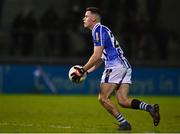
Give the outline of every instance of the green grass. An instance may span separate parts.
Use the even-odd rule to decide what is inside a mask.
[[[107,113],[99,103],[96,96],[86,96],[80,95],[72,96],[50,95],[0,95],[0,132],[40,132],[44,133],[48,132],[72,132],[70,133],[79,132],[77,133],[85,132],[83,133],[91,132],[95,133],[102,132],[106,132],[110,133],[117,132],[117,125],[113,124],[118,122],[114,119],[111,115]],[[132,132],[145,132],[149,133],[164,132],[180,132],[180,97],[139,97],[135,97],[149,103],[159,103],[160,105],[161,121],[159,127],[154,127],[150,116],[147,112],[129,109],[120,108],[120,110],[127,120],[131,123],[132,127]],[[114,97],[112,101],[115,101]]]

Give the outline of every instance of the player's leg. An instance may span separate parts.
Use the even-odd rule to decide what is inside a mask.
[[[119,104],[123,107],[136,109],[143,110],[144,110],[150,113],[151,117],[152,115],[154,125],[156,126],[158,125],[160,121],[159,106],[158,104],[154,104],[152,107],[151,105],[139,100],[135,99],[128,98],[129,84],[121,84],[121,86],[117,89],[116,94],[117,99]]]
[[[119,111],[117,107],[114,105],[110,99],[110,97],[112,93],[118,86],[117,84],[103,83],[100,84],[100,89],[99,98],[98,98],[100,102],[107,111],[115,117],[120,124],[121,125],[120,130],[131,130],[131,126],[130,125],[127,121]]]
[[[152,106],[144,102],[140,101],[136,99],[129,98],[128,96],[129,88],[129,84],[123,83],[122,83],[116,91],[116,96],[119,104],[123,107],[128,108],[139,109],[144,110],[149,112],[152,108]]]
[[[144,110],[148,112],[149,112],[153,119],[154,124],[156,127],[159,123],[160,119],[159,109],[159,105],[157,104],[156,104],[152,106],[151,105],[144,102],[136,99],[132,99],[128,97],[129,87],[130,82],[131,84],[130,78],[131,80],[131,70],[127,70],[127,72],[122,81],[122,83],[116,91],[116,96],[119,104],[123,107],[137,109]]]
[[[115,92],[116,96],[117,99],[120,106],[127,108],[131,108],[131,104],[132,100],[131,98],[128,98],[129,86],[129,84],[126,84],[122,83],[117,89]]]
[[[115,117],[119,114],[119,112],[117,108],[112,102],[110,99],[112,93],[117,86],[114,84],[105,83],[101,83],[100,86],[100,90],[98,98],[99,101],[107,111]]]
[[[122,83],[116,91],[116,96],[119,104],[123,107],[128,108],[139,109],[149,111],[151,110],[152,106],[144,102],[140,101],[136,99],[129,98],[128,96],[129,88],[129,84],[125,83]]]

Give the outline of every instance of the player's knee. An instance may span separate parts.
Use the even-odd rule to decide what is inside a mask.
[[[106,103],[107,99],[107,98],[101,95],[98,96],[98,101],[102,104]]]
[[[98,101],[101,103],[105,100],[103,98],[100,94],[98,97]]]
[[[122,107],[126,108],[129,107],[129,103],[128,99],[122,99],[118,101],[118,104]]]

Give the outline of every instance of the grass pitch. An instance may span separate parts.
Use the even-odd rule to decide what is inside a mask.
[[[15,133],[19,132],[23,133],[27,132],[34,133],[34,132],[39,133],[39,132],[44,133],[76,133],[74,132],[82,133],[86,133],[90,132],[95,133],[101,133],[99,132],[107,133],[120,132],[117,129],[116,120],[109,114],[104,109],[99,103],[96,96],[77,95],[73,96],[51,95],[0,95],[0,132],[10,132]],[[154,127],[150,116],[147,112],[136,110],[120,108],[120,110],[126,119],[131,123],[132,127],[132,132],[158,133],[159,132],[180,132],[180,97],[139,97],[135,97],[148,103],[159,103],[161,116],[161,121],[158,127]],[[115,102],[114,98],[111,99]]]

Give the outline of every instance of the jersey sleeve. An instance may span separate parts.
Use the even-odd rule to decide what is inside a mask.
[[[93,38],[94,46],[105,46],[105,41],[107,38],[107,31],[104,30],[102,26],[100,26],[97,28],[96,29],[93,33]]]

